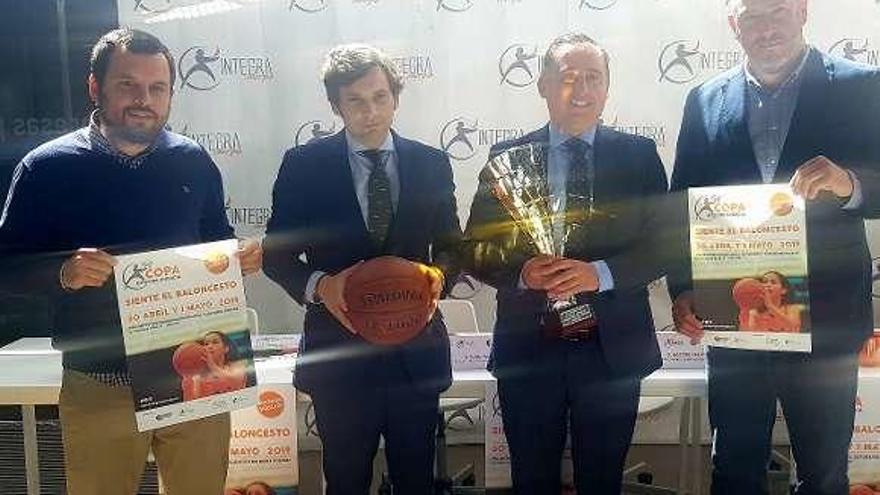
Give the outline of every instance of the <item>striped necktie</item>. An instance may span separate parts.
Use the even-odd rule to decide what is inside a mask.
[[[578,138],[573,138],[566,141],[563,145],[570,155],[569,165],[566,182],[566,224],[569,228],[573,225],[582,225],[590,216],[591,189],[590,178],[590,158],[591,145]]]
[[[383,248],[393,217],[393,209],[390,180],[385,169],[388,157],[388,151],[375,149],[359,151],[360,155],[366,157],[370,161],[371,169],[368,181],[367,199],[368,207],[368,229],[371,239],[376,247]]]

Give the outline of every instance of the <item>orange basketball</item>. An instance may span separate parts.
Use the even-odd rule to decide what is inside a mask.
[[[201,373],[206,367],[203,357],[204,353],[202,346],[195,342],[187,342],[179,346],[175,351],[172,360],[173,366],[179,375],[183,376],[187,376]]]
[[[875,330],[874,334],[866,340],[859,354],[859,365],[865,367],[880,367],[880,331]]]
[[[355,330],[366,340],[372,343],[382,345],[395,345],[409,341],[421,332],[427,324],[430,315],[431,303],[430,281],[423,266],[398,257],[384,256],[364,262],[352,271],[346,283],[344,297],[349,310],[347,314]]]
[[[207,255],[203,261],[205,266],[208,270],[210,272],[214,274],[221,274],[229,267],[229,257],[225,254],[221,252],[212,252]]]
[[[744,278],[737,281],[734,285],[732,291],[732,298],[739,308],[755,308],[760,306],[763,300],[763,286],[759,280],[752,278]]]
[[[865,485],[852,485],[849,490],[850,495],[875,495],[875,491],[869,487]]]

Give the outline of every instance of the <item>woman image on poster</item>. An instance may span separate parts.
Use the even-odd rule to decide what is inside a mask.
[[[235,391],[245,388],[247,384],[247,374],[246,361],[238,359],[235,346],[224,333],[216,331],[207,332],[196,344],[200,347],[194,348],[192,342],[183,344],[180,346],[192,346],[187,349],[191,353],[198,353],[201,361],[197,367],[190,367],[187,372],[181,374],[181,385],[184,400],[192,400],[212,395]],[[176,366],[179,373],[182,367]]]
[[[802,314],[805,307],[801,304],[791,303],[788,298],[791,290],[790,284],[784,275],[775,271],[767,271],[754,281],[760,284],[760,290],[755,297],[750,298],[748,304],[740,304],[739,324],[741,331],[799,333],[802,327]]]

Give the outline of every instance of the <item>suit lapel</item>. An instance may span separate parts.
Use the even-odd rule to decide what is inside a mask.
[[[598,125],[593,146],[593,156],[594,178],[595,182],[593,187],[595,203],[604,200],[604,196],[611,191],[610,185],[614,183],[610,176],[614,174],[619,168],[613,164],[616,153],[614,153],[615,137],[613,133],[609,133],[602,125]],[[585,190],[583,193],[588,194]]]
[[[420,180],[425,174],[419,172],[420,165],[412,145],[392,131],[392,135],[397,156],[397,166],[399,182],[399,193],[397,206],[391,226],[386,241],[387,250],[393,251],[395,246],[399,244],[403,234],[410,228],[412,219],[418,218],[421,213],[416,210],[417,203],[416,196],[422,189]]]
[[[817,131],[822,127],[816,124],[825,120],[823,113],[826,107],[829,81],[828,74],[821,55],[818,51],[812,48],[803,70],[797,102],[786,139],[775,175],[774,180],[788,180],[797,168],[807,160],[819,154],[818,146],[821,141]]]

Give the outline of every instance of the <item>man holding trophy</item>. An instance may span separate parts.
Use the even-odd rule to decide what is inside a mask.
[[[661,364],[645,285],[662,276],[662,258],[656,251],[656,240],[667,183],[664,170],[652,140],[615,131],[599,124],[608,93],[609,55],[590,37],[576,33],[560,36],[549,45],[537,87],[547,106],[551,122],[541,129],[494,147],[480,180],[465,235],[467,259],[474,274],[497,289],[497,321],[495,325],[491,367],[497,378],[505,432],[510,446],[513,482],[517,494],[560,493],[560,465],[567,432],[571,432],[575,479],[578,494],[619,494],[624,462],[632,436],[640,392],[640,380]]]

